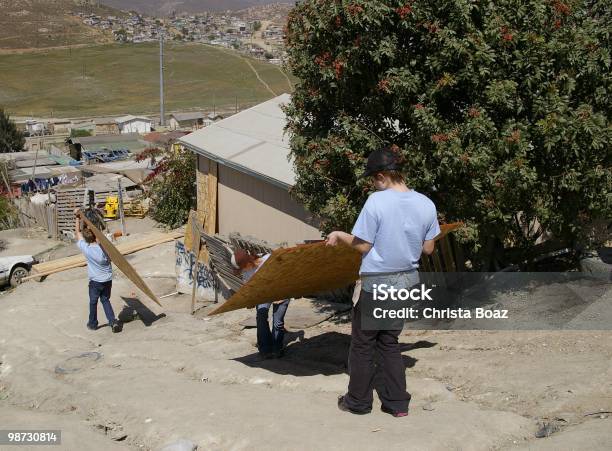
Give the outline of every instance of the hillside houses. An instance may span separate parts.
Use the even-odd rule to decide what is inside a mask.
[[[224,13],[209,13],[186,15],[163,19],[132,13],[124,17],[112,16],[103,17],[92,14],[81,13],[77,14],[84,24],[112,34],[115,41],[122,43],[139,43],[154,42],[158,40],[161,33],[168,40],[187,42],[198,42],[237,50],[254,57],[265,59],[264,51],[252,50],[251,36],[255,30],[255,24],[269,18],[260,14],[241,13],[241,17]],[[276,59],[282,58],[284,53],[283,30],[281,26],[272,24],[263,32],[262,36],[266,43],[274,46],[267,51]]]

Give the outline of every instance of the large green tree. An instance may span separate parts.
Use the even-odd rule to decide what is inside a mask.
[[[298,3],[290,13],[285,34],[290,68],[300,80],[286,110],[297,177],[294,193],[312,212],[322,216],[324,229],[349,229],[373,186],[359,178],[369,152],[385,143],[396,143],[405,157],[408,184],[433,198],[444,221],[464,221],[461,237],[476,250],[486,242],[522,249],[532,248],[540,232],[527,226],[538,223],[557,240],[575,244],[591,220],[611,217],[610,40],[612,13],[608,2],[576,0],[451,0],[429,1],[311,0]]]
[[[2,109],[0,109],[0,153],[17,152],[24,150],[25,143],[25,139],[22,133],[18,131],[14,122],[10,118],[8,114]]]

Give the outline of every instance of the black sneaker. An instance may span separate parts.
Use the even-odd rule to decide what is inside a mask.
[[[345,404],[344,400],[344,396],[339,396],[338,399],[338,404],[337,402],[338,408],[342,411],[347,412],[358,415],[363,415],[371,413],[371,408],[366,410],[357,410],[350,408]]]
[[[122,324],[117,321],[113,323],[111,327],[113,333],[118,333],[122,331]]]
[[[92,326],[88,324],[87,323],[87,328],[90,330],[95,331],[97,330],[97,326]]]

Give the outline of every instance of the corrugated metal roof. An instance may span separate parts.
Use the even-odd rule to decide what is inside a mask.
[[[115,119],[115,122],[119,124],[137,120],[140,121],[148,122],[152,122],[153,121],[149,118],[144,116],[139,116],[128,115],[120,117],[119,117]]]
[[[255,176],[287,189],[295,184],[295,175],[292,164],[289,160],[289,139],[284,133],[287,118],[279,105],[290,102],[290,94],[283,94],[277,97],[240,112],[179,139],[179,141],[192,151],[239,171]]]
[[[179,122],[199,119],[203,119],[205,117],[203,113],[201,112],[188,112],[184,113],[172,113],[171,116],[172,117]]]
[[[128,141],[139,141],[143,137],[138,133],[127,133],[125,134],[119,134],[99,135],[84,137],[72,138],[72,142],[77,143],[84,145],[104,144]]]

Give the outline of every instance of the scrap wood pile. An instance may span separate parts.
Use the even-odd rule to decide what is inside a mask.
[[[210,267],[214,274],[217,282],[224,286],[228,290],[238,291],[244,283],[240,275],[236,275],[234,269],[231,265],[231,260],[233,249],[228,241],[218,235],[212,236],[202,232],[202,238],[204,241],[210,257]]]
[[[46,262],[37,264],[32,267],[32,274],[23,280],[47,276],[52,274],[79,267],[86,266],[86,261],[83,255],[79,255],[53,260]],[[172,232],[170,233],[154,233],[141,240],[121,243],[115,247],[123,255],[127,255],[150,247],[183,237],[183,232]]]
[[[263,254],[270,253],[273,247],[266,242],[249,236],[243,236],[238,233],[231,233],[228,238],[218,234],[212,235],[205,233],[196,211],[191,211],[185,229],[185,237],[184,242],[185,248],[194,254],[198,254],[198,244],[203,244],[208,255],[204,260],[215,278],[216,286],[220,286],[231,292],[236,292],[243,286],[244,282],[231,265],[231,258],[235,250],[239,248],[254,254]],[[196,241],[198,233],[200,237],[200,242]]]

